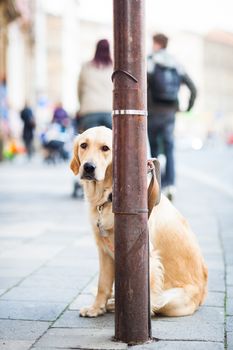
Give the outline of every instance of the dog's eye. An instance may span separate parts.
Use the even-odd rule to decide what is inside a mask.
[[[101,149],[103,150],[101,151],[107,152],[109,149],[109,147],[105,145],[104,146],[103,145]]]
[[[82,143],[80,146],[81,148],[86,149],[87,147],[87,143]]]

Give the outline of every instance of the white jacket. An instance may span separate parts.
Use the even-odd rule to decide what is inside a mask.
[[[80,104],[80,116],[90,113],[101,112],[111,112],[112,108],[112,84],[111,77],[113,69],[112,65],[107,66],[97,67],[91,62],[88,62],[83,65],[81,69],[78,85],[78,96]]]

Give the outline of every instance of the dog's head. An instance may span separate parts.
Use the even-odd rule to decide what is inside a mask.
[[[74,151],[73,158],[71,162],[70,166],[75,175],[79,173],[82,180],[97,181],[103,181],[106,177],[106,173],[112,163],[112,130],[102,126],[88,129],[77,137],[74,144]]]

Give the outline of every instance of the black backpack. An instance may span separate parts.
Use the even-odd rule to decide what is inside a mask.
[[[151,81],[151,93],[153,101],[156,102],[160,101],[163,102],[176,102],[178,98],[178,93],[180,88],[181,82],[181,77],[175,67],[170,67],[159,64],[156,63],[152,74]]]

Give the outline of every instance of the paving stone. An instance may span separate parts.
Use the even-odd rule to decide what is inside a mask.
[[[0,277],[0,288],[3,289],[8,289],[12,287],[18,283],[19,283],[22,278],[23,277]]]
[[[28,264],[29,264],[27,260],[23,260],[19,258],[18,259],[12,258],[4,258],[0,257],[0,267],[3,268],[15,269],[16,267],[20,269],[27,269],[29,268]],[[30,259],[30,268],[34,270],[40,266],[41,266],[41,260],[35,259]]]
[[[71,269],[70,267],[62,266],[58,268],[59,267],[51,267],[46,265],[39,269],[39,271],[33,276],[42,277],[47,277],[53,279],[57,279],[61,278],[63,279],[67,278],[75,280],[81,277],[91,277],[98,271],[98,267],[96,263],[96,260],[86,259],[79,259],[80,261],[80,268]]]
[[[178,318],[159,318],[152,322],[153,336],[160,339],[165,340],[193,340],[219,342],[223,341],[224,337],[224,311],[222,308],[210,307],[201,307],[196,313],[191,316],[182,317]]]
[[[228,286],[227,289],[227,297],[229,298],[233,298],[233,286]]]
[[[233,332],[227,332],[226,336],[227,340],[227,348],[228,350],[232,350],[233,348]]]
[[[13,301],[32,301],[60,303],[63,302],[69,302],[77,295],[77,291],[76,289],[56,288],[37,288],[39,287],[29,288],[15,287],[1,297],[0,296],[0,301],[2,300]]]
[[[43,276],[33,275],[31,276],[30,276],[20,283],[20,287],[25,288],[33,288],[37,287],[39,288],[54,289],[52,288],[59,289],[73,289],[77,292],[76,294],[84,288],[92,278],[89,277],[91,276],[84,276],[80,278],[72,279],[68,277],[63,276],[63,278],[59,278],[58,276]]]
[[[39,337],[47,330],[50,325],[50,323],[46,322],[33,321],[13,320],[1,320],[0,318],[0,339],[8,341],[12,340],[17,341],[15,340],[28,341],[35,340]]]
[[[227,265],[233,265],[233,258],[232,249],[230,252],[226,252],[225,255],[225,260]]]
[[[64,247],[56,245],[51,246],[32,244],[22,244],[21,246],[14,249],[8,250],[0,255],[2,256],[0,257],[7,258],[18,258],[24,260],[36,259],[41,260],[46,260],[53,257],[55,255]]]
[[[16,266],[13,268],[0,268],[0,278],[3,277],[24,277],[28,275],[33,272],[34,268],[29,266],[26,268],[20,268]]]
[[[0,340],[0,349],[3,350],[29,350],[32,345],[33,345],[34,341],[23,341],[19,340],[15,341],[11,340],[10,341],[6,340]]]
[[[113,329],[104,329],[100,330],[90,328],[84,329],[55,328],[51,328],[38,342],[35,346],[35,349],[39,350],[40,349],[58,348],[62,348],[87,349],[109,349],[107,350],[127,349],[127,344],[123,343],[115,342],[111,340],[114,334]]]
[[[71,304],[69,307],[70,310],[79,310],[83,307],[84,307],[88,306],[92,304],[94,300],[94,295],[90,294],[80,294]]]
[[[130,347],[130,349],[134,350],[142,350],[146,349],[157,350],[224,350],[224,345],[223,343],[211,342],[207,342],[187,341],[160,341],[158,342],[153,342],[149,344],[140,345],[136,346]]]
[[[77,311],[66,311],[53,325],[53,327],[58,328],[93,328],[91,329],[97,328],[102,329],[109,328],[114,329],[114,314],[109,313],[97,318],[84,318],[79,316],[79,312]]]
[[[214,291],[225,292],[225,280],[224,271],[209,269],[208,283],[208,287],[209,291]]]
[[[0,303],[0,319],[9,319],[32,320],[51,321],[55,320],[62,311],[63,311],[67,304],[55,303],[36,302],[30,301],[5,301],[1,300]]]
[[[224,307],[225,297],[225,293],[221,292],[213,292],[209,291],[206,299],[204,303],[204,306]]]
[[[226,331],[231,332],[233,332],[233,316],[228,316],[226,319]]]
[[[229,315],[233,316],[233,299],[229,297],[228,296],[226,303],[226,314]]]
[[[227,271],[226,278],[227,285],[229,285],[233,286],[233,265],[231,265],[227,267]]]

